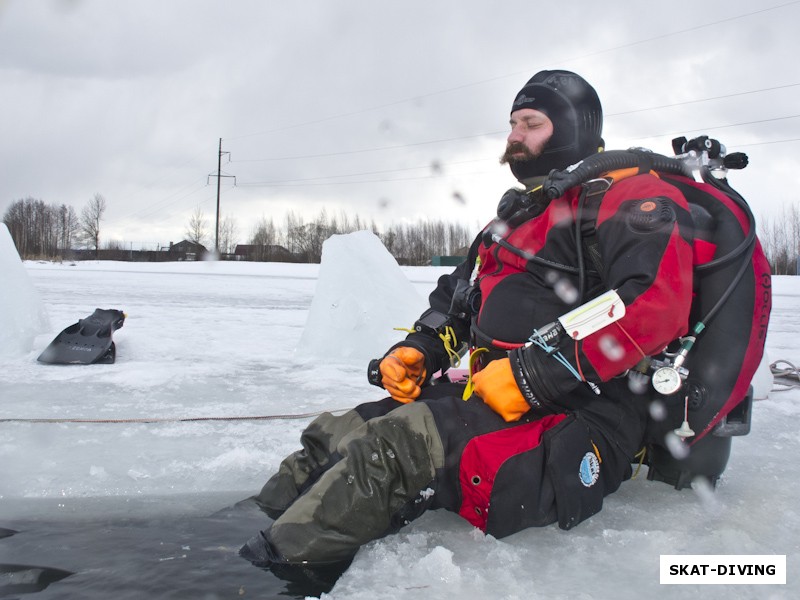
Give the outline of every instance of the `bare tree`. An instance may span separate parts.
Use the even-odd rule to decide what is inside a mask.
[[[762,221],[759,234],[760,240],[774,275],[797,275],[798,259],[800,255],[800,208],[796,204],[789,207],[784,206],[781,215],[774,220],[768,219]]]
[[[3,219],[22,258],[51,258],[61,255],[71,248],[77,235],[79,223],[74,208],[63,204],[61,206],[45,204],[42,200],[27,198],[14,202],[6,211]]]
[[[208,238],[207,222],[201,208],[198,206],[192,214],[189,221],[185,234],[187,240],[196,244],[205,245],[206,241]]]
[[[271,217],[268,221],[266,217],[262,217],[253,230],[250,242],[255,248],[251,259],[258,261],[267,261],[274,258],[273,253],[274,246],[278,243],[278,233]]]
[[[235,250],[238,234],[238,227],[235,218],[227,215],[220,221],[219,232],[219,252],[223,254],[230,254]]]
[[[296,215],[291,209],[286,216],[286,232],[285,230],[287,248],[290,252],[299,254],[303,245],[303,240],[304,236],[303,232],[305,227],[303,217]]]
[[[88,246],[94,248],[96,255],[100,246],[99,240],[100,238],[100,224],[106,209],[106,200],[101,194],[97,193],[93,197],[82,210],[80,219],[79,234],[83,242]]]
[[[59,248],[62,252],[70,250],[79,233],[80,223],[76,213],[73,207],[62,204],[58,209],[58,222],[57,226],[58,230]]]

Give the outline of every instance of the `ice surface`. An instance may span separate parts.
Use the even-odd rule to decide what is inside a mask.
[[[24,265],[46,308],[53,327],[36,336],[31,350],[5,360],[0,375],[0,419],[164,419],[149,423],[0,422],[0,528],[20,517],[82,518],[87,514],[116,516],[149,510],[158,515],[215,510],[257,491],[285,454],[297,449],[299,434],[310,418],[277,420],[175,421],[180,418],[291,415],[344,408],[382,396],[382,390],[366,385],[363,359],[330,363],[298,350],[318,285],[319,266],[242,263],[188,263],[148,264],[91,262],[72,265],[30,262]],[[730,464],[715,492],[682,490],[646,480],[646,469],[605,500],[603,511],[566,533],[554,526],[528,530],[501,540],[482,535],[455,514],[431,511],[395,535],[368,544],[329,594],[328,599],[590,599],[695,598],[699,599],[800,598],[800,433],[800,390],[774,391],[755,404],[751,434],[734,440]],[[660,554],[746,554],[787,554],[788,583],[784,586],[660,586],[657,580]],[[114,333],[118,360],[114,365],[62,366],[38,364],[35,358],[60,330],[97,308],[120,308],[129,315],[123,328]],[[774,311],[767,341],[770,359],[800,364],[800,277],[774,277]],[[404,267],[400,270],[424,299],[446,268]],[[382,326],[390,329],[399,323],[390,317]],[[261,597],[249,587],[246,597]]]
[[[36,335],[49,328],[44,306],[25,269],[6,225],[0,222],[0,297],[0,358],[19,355],[29,351]]]

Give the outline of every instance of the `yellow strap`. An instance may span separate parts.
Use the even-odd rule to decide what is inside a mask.
[[[472,395],[474,390],[473,377],[473,367],[479,355],[485,352],[488,352],[488,348],[483,347],[481,348],[477,348],[471,352],[469,363],[469,370],[468,379],[462,396],[462,400],[467,401]]]
[[[636,470],[630,479],[635,479],[639,473],[645,459],[647,450],[645,445],[639,452],[634,455],[634,458],[638,458],[639,460]]]
[[[458,341],[456,337],[454,329],[449,326],[445,328],[444,333],[440,333],[438,337],[442,340],[446,352],[449,358],[450,362],[452,368],[459,368],[461,358],[458,354],[455,349],[457,347]]]
[[[444,332],[437,334],[442,341],[450,362],[451,368],[458,368],[460,365],[461,358],[456,350],[458,345],[458,341],[453,327],[449,326],[444,328]],[[400,331],[404,331],[408,333],[416,333],[417,331],[413,328],[394,327],[393,330]]]
[[[602,464],[602,459],[599,450],[594,442],[590,439],[594,452],[600,464]]]
[[[416,333],[416,329],[412,328],[394,327],[393,330],[399,331],[403,331],[409,333]]]

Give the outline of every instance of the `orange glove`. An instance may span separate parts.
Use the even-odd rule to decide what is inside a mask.
[[[481,370],[473,375],[474,391],[476,395],[480,396],[487,405],[507,422],[516,421],[529,411],[531,407],[521,393],[513,375],[509,359],[503,358],[492,361]]]
[[[413,402],[421,392],[420,384],[426,379],[425,356],[417,349],[406,346],[401,346],[391,351],[381,362],[379,366],[382,377],[381,381],[384,387],[395,400],[404,403]]]

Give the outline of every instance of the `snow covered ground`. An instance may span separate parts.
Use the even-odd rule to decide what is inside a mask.
[[[6,342],[0,374],[0,524],[43,514],[66,521],[99,514],[119,517],[207,515],[257,491],[285,455],[297,448],[299,435],[311,417],[273,418],[343,409],[383,395],[365,382],[366,360],[405,334],[390,329],[409,326],[444,268],[386,268],[377,249],[360,258],[344,251],[321,266],[254,263],[24,263],[33,292],[16,275],[14,293],[5,292],[3,309],[11,310],[8,297],[23,295],[28,311],[40,304],[46,314],[25,350]],[[430,512],[397,535],[366,545],[326,599],[418,598],[637,599],[646,598],[800,598],[800,432],[800,390],[774,391],[755,405],[751,435],[735,439],[729,466],[716,491],[678,491],[640,475],[605,500],[604,511],[569,532],[553,527],[528,530],[501,540],[485,536],[451,513]],[[663,554],[786,554],[787,585],[660,586],[658,557]],[[97,308],[119,308],[128,314],[124,327],[115,333],[118,360],[113,365],[61,366],[39,364],[35,359],[59,331]],[[774,305],[767,346],[770,360],[784,359],[800,366],[800,278],[774,278]],[[380,304],[410,306],[372,318]],[[12,561],[0,547],[0,563]],[[362,270],[352,266],[369,258]]]

